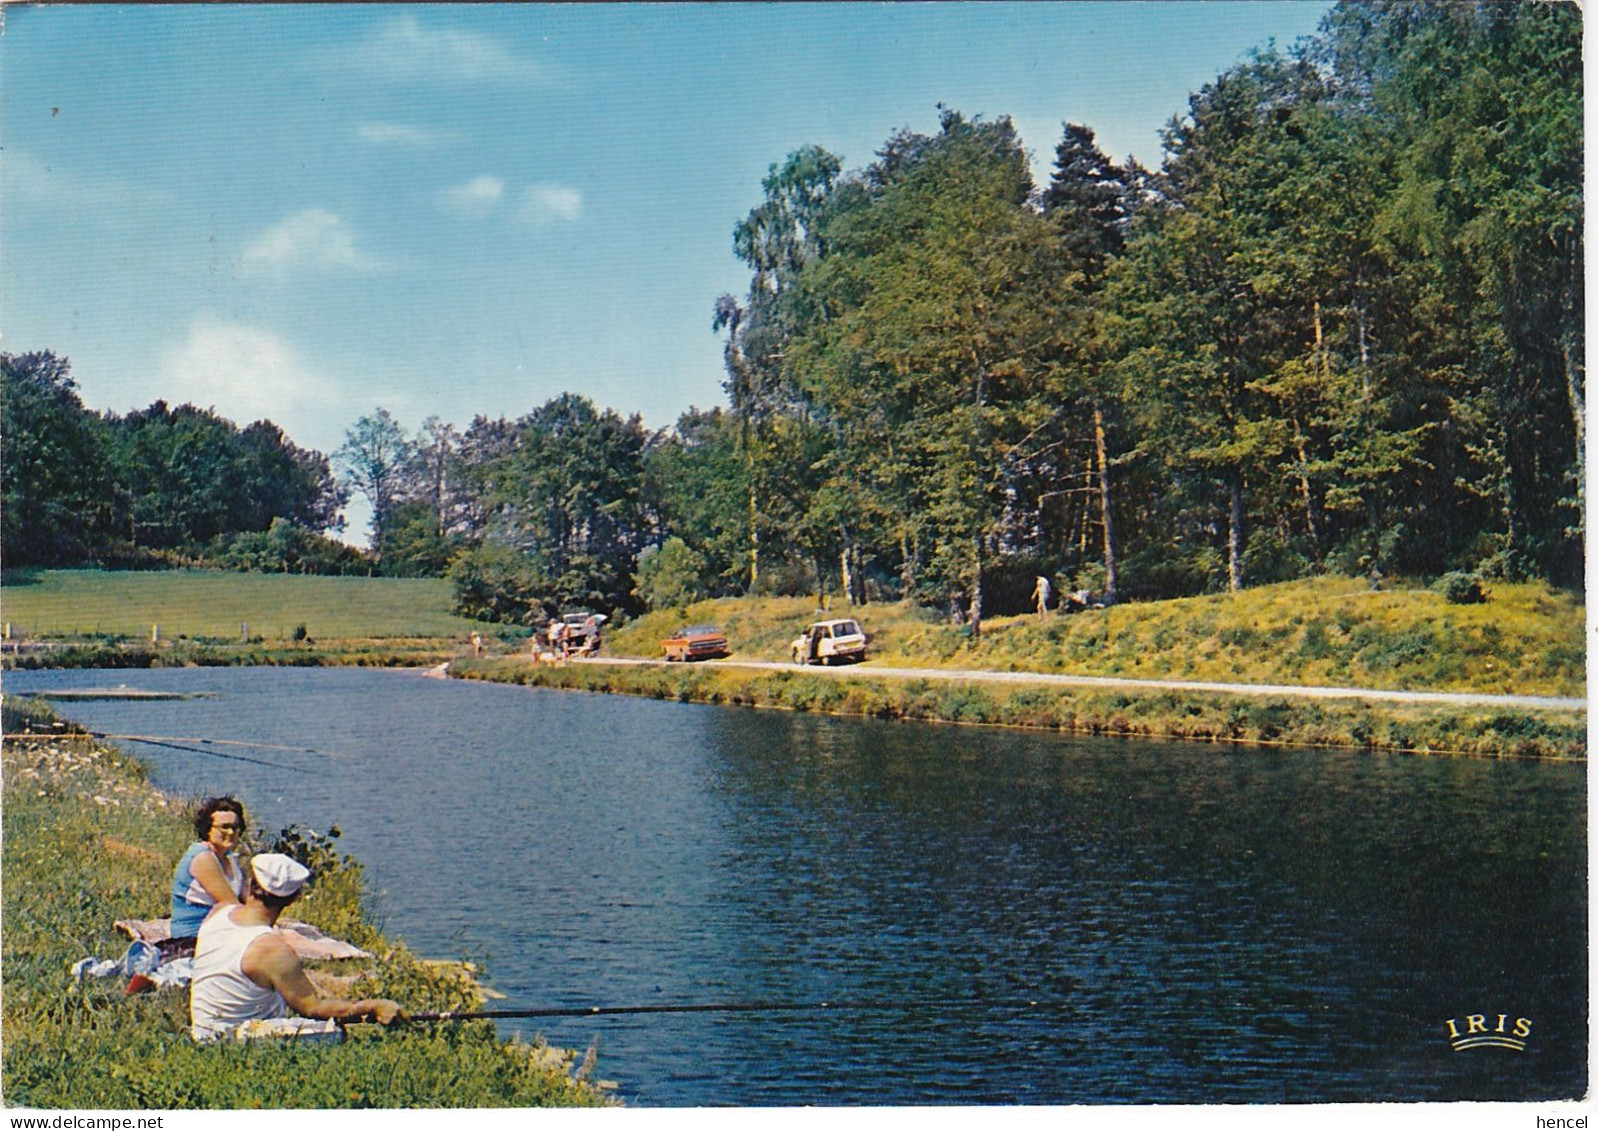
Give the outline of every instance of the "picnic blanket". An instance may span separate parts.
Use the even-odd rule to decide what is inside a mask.
[[[301,959],[372,958],[371,953],[342,940],[327,935],[313,926],[299,921],[283,919],[278,922],[277,930]],[[114,926],[135,941],[157,944],[170,937],[170,918],[155,919],[124,919],[115,921]]]

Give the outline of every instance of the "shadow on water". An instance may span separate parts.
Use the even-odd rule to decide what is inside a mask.
[[[1219,748],[832,719],[421,679],[410,672],[227,670],[139,673],[142,688],[216,694],[184,702],[74,702],[66,712],[96,729],[237,739],[311,748],[286,771],[136,746],[166,789],[241,792],[262,824],[338,822],[379,888],[386,928],[426,954],[483,954],[508,1007],[725,1001],[868,1002],[872,1007],[786,1013],[661,1015],[504,1024],[579,1049],[598,1037],[602,1069],[633,1103],[675,1105],[1394,1101],[1565,1098],[1586,1092],[1587,935],[1584,767],[1578,766]],[[1530,1021],[1525,1050],[1451,1048],[1448,1023],[1494,1025]],[[125,681],[126,673],[15,673],[16,689]]]

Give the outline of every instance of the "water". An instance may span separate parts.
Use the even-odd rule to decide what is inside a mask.
[[[314,746],[317,755],[216,747],[279,767],[136,746],[158,785],[190,795],[233,790],[263,826],[341,824],[344,848],[366,862],[387,930],[425,955],[481,957],[508,1007],[772,1000],[893,1002],[893,1008],[772,1014],[688,1014],[505,1023],[505,1028],[581,1050],[598,1040],[600,1073],[638,1105],[1016,1104],[1531,1099],[1579,1096],[1588,1086],[1585,766],[1222,748],[844,720],[425,679],[412,672],[217,668],[182,671],[7,673],[7,690],[104,686],[215,692],[216,698],[161,702],[72,702],[62,712],[99,730]],[[1447,1021],[1465,1035],[1473,1013],[1490,1029],[1531,1021],[1525,1050],[1451,1050]]]

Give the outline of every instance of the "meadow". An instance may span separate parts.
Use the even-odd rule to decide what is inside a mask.
[[[4,744],[3,899],[0,934],[4,952],[0,1076],[7,1105],[49,1109],[348,1108],[604,1106],[613,1102],[606,1088],[588,1078],[595,1060],[543,1044],[501,1040],[489,1021],[388,1028],[354,1024],[344,1044],[315,1046],[264,1042],[196,1046],[187,1033],[187,992],[176,990],[128,995],[123,977],[74,981],[69,969],[81,956],[121,957],[129,943],[111,927],[117,918],[159,916],[168,905],[172,867],[192,837],[189,803],[151,788],[141,765],[110,747],[67,735],[47,741],[10,741]],[[317,965],[311,975],[335,992],[393,997],[410,1010],[468,1009],[481,1002],[467,966],[429,963],[381,937],[363,904],[360,864],[338,854],[326,838],[300,835],[297,847],[314,856],[317,888],[294,908],[294,915],[371,950],[378,958]],[[6,702],[5,733],[49,717],[48,708]],[[258,847],[268,835],[257,829],[251,837]]]
[[[305,639],[445,638],[466,636],[483,626],[452,614],[450,586],[445,580],[294,575],[193,570],[151,571],[40,570],[7,572],[0,584],[0,618],[11,625],[13,636],[56,637],[108,637],[149,641],[156,626],[162,639],[227,643]]]

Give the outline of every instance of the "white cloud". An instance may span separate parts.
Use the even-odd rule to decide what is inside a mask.
[[[432,149],[457,141],[459,136],[454,132],[396,123],[379,122],[360,124],[355,132],[360,140],[373,144],[402,146],[419,149]]]
[[[519,212],[520,218],[526,223],[539,227],[558,221],[574,221],[580,218],[583,212],[584,200],[580,190],[555,183],[546,182],[531,184],[524,193]]]
[[[291,215],[270,228],[244,249],[242,259],[246,268],[262,267],[282,272],[298,269],[373,271],[380,267],[380,262],[359,250],[355,245],[354,233],[341,218],[321,208],[311,208]]]
[[[504,182],[496,177],[485,175],[475,178],[463,184],[450,187],[442,191],[438,197],[438,206],[449,214],[465,219],[481,218],[491,213],[502,197],[504,190]]]
[[[268,331],[202,314],[193,321],[186,340],[161,351],[162,396],[171,404],[188,403],[214,410],[242,427],[258,419],[271,419],[302,445],[316,441],[302,438],[306,431],[316,431],[327,412],[328,381],[307,367],[288,341]]]
[[[322,55],[329,66],[376,79],[402,82],[429,81],[453,83],[485,83],[524,86],[553,86],[560,81],[557,69],[533,59],[518,55],[492,36],[456,29],[423,26],[413,15],[404,15],[384,26],[363,42]]]
[[[159,205],[167,199],[163,193],[107,178],[90,178],[43,160],[24,150],[7,146],[0,160],[0,189],[9,201],[43,206],[56,210],[67,208],[80,209],[86,217],[105,218],[120,215],[133,208]]]

